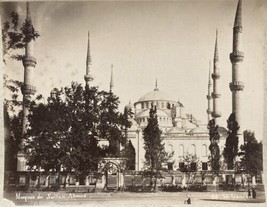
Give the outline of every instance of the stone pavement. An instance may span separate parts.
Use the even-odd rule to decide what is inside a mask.
[[[216,204],[227,204],[236,203],[242,204],[256,203],[258,207],[258,205],[265,202],[265,196],[264,192],[257,192],[257,198],[255,199],[247,198],[247,192],[224,192],[218,191],[220,192],[157,192],[145,193],[123,192],[112,192],[80,193],[54,192],[40,192],[26,193],[20,192],[4,193],[4,197],[12,201],[17,205],[29,206],[32,205],[37,206],[41,205],[50,206],[59,206],[63,205],[70,206],[82,205],[91,206],[106,206],[104,205],[113,206],[174,206],[183,205],[185,199],[187,195],[190,195],[193,204],[202,205],[206,204],[211,205]]]

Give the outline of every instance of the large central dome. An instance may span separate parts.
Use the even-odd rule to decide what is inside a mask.
[[[149,92],[142,96],[138,101],[138,102],[149,101],[171,101],[171,97],[170,99],[169,96],[163,92],[159,91],[156,87],[156,89],[154,89],[154,91]]]

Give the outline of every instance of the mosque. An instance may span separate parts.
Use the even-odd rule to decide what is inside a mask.
[[[156,83],[155,89],[141,96],[139,100],[133,104],[129,103],[125,108],[134,112],[134,115],[130,118],[132,125],[128,132],[128,137],[131,141],[135,149],[136,157],[135,169],[138,171],[144,169],[143,164],[145,160],[144,155],[145,155],[143,135],[143,129],[147,126],[148,122],[147,122],[151,105],[157,106],[157,111],[158,123],[161,130],[166,152],[174,154],[165,166],[169,170],[176,170],[183,166],[184,158],[187,154],[196,155],[199,161],[198,165],[196,168],[200,170],[209,170],[208,159],[210,153],[208,146],[210,145],[209,134],[207,127],[201,127],[195,117],[191,114],[186,113],[184,105],[180,101],[175,101],[165,93],[159,90]],[[222,152],[224,147],[227,131],[224,127],[220,127],[219,130],[221,136],[219,145]]]
[[[194,115],[187,113],[184,106],[180,101],[176,101],[158,88],[156,80],[155,89],[143,95],[133,104],[130,103],[124,108],[133,112],[133,116],[129,118],[132,123],[131,127],[128,131],[128,137],[131,141],[135,149],[136,158],[135,159],[135,170],[139,171],[144,169],[145,153],[144,149],[143,130],[147,126],[147,122],[151,105],[157,106],[157,113],[159,126],[162,131],[163,142],[165,143],[165,151],[173,153],[173,157],[166,163],[165,167],[170,170],[178,170],[184,163],[184,158],[187,154],[196,155],[199,161],[196,166],[196,170],[209,170],[210,168],[208,161],[210,153],[209,148],[210,143],[208,130],[206,126],[200,124]],[[237,121],[241,127],[241,116],[239,112],[241,104],[239,99],[243,90],[244,86],[243,82],[239,80],[239,74],[244,55],[240,48],[242,37],[242,1],[239,0],[237,8],[233,30],[233,50],[230,55],[230,59],[232,64],[232,81],[230,84],[230,89],[232,93],[232,112],[236,114]],[[220,78],[218,46],[218,32],[216,32],[215,48],[214,52],[213,67],[212,74],[210,69],[208,81],[207,106],[207,113],[208,121],[212,118],[217,122],[221,115],[218,105],[220,96],[218,82]],[[24,82],[25,86],[23,90],[24,99],[28,99],[33,95],[35,91],[30,78],[27,78],[35,66],[36,62],[32,53],[33,41],[29,41],[26,46],[26,57],[23,63],[25,71],[25,78]],[[84,77],[86,84],[93,80],[91,73],[90,39],[88,34],[88,41],[86,67],[86,73]],[[220,139],[219,145],[221,153],[224,147],[227,134],[227,130],[223,127],[219,127]],[[18,171],[24,171],[26,168],[24,154],[18,154]],[[28,113],[27,109],[24,105],[23,133],[26,129],[26,116]],[[112,91],[113,85],[113,73],[111,73],[110,91]],[[241,130],[239,130],[240,139],[242,137],[240,134]],[[31,18],[28,14],[26,18]],[[238,143],[242,144],[242,140]]]

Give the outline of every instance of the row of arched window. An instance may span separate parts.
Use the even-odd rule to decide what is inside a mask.
[[[208,148],[206,144],[203,144],[201,147],[201,156],[207,156],[208,154]],[[196,148],[195,144],[193,144],[188,147],[188,153],[194,155],[196,155]],[[185,154],[185,146],[182,144],[179,145],[178,156],[184,156]],[[172,145],[170,144],[166,146],[166,151],[169,152],[173,152],[174,150]]]
[[[160,102],[156,101],[152,101],[150,102],[142,102],[141,105],[141,109],[150,108],[151,108],[151,105],[154,105],[158,107],[156,108],[161,108],[166,109],[164,108],[170,109],[175,106],[174,105],[172,102],[172,104],[168,102]]]
[[[158,117],[158,121],[161,122],[167,122],[172,121],[172,119],[168,117]],[[144,118],[139,118],[136,120],[140,123],[143,122],[147,122],[148,121],[148,117],[142,117]]]

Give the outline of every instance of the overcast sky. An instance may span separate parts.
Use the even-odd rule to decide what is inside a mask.
[[[90,33],[92,64],[91,69],[94,80],[90,85],[96,85],[105,90],[109,90],[111,63],[114,67],[114,93],[120,97],[121,109],[130,101],[134,103],[144,94],[154,89],[157,77],[159,90],[164,91],[176,101],[180,100],[184,105],[187,113],[191,113],[205,125],[207,121],[207,99],[209,60],[213,61],[216,28],[219,32],[218,40],[219,58],[219,65],[221,76],[219,80],[219,91],[222,95],[219,101],[219,109],[222,113],[219,124],[226,127],[226,121],[232,110],[230,85],[231,79],[231,63],[228,55],[232,50],[232,29],[238,0],[203,0],[195,1],[185,0],[183,1],[161,2],[36,2],[30,3],[32,17],[35,28],[41,35],[35,43],[35,56],[37,60],[34,83],[39,93],[47,97],[52,88],[70,85],[71,81],[76,81],[84,84],[84,80],[88,29]],[[243,0],[243,51],[245,55],[244,61],[241,65],[242,77],[239,79],[245,83],[245,87],[242,97],[242,128],[254,130],[258,139],[262,139],[263,125],[263,54],[264,50],[267,15],[267,0]],[[1,3],[1,12],[4,22],[11,10],[15,10],[25,18],[26,2],[19,3]],[[8,60],[6,67],[6,72],[12,79],[23,80],[23,64]]]

